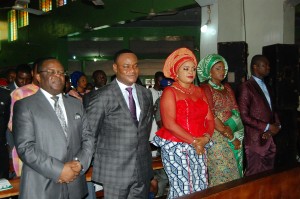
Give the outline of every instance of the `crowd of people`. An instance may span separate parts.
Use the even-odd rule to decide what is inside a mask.
[[[164,195],[167,189],[167,198],[175,198],[247,176],[273,169],[276,151],[273,138],[282,128],[274,106],[270,87],[263,80],[270,72],[269,60],[264,55],[255,55],[251,62],[251,78],[241,85],[237,97],[228,83],[223,82],[227,75],[229,66],[224,58],[217,54],[209,54],[198,62],[194,53],[186,48],[178,48],[166,58],[162,71],[155,72],[155,85],[149,90],[139,83],[138,57],[132,50],[124,49],[115,53],[112,67],[115,75],[108,84],[105,72],[99,69],[92,73],[93,87],[88,89],[88,78],[82,71],[75,71],[67,77],[60,61],[52,57],[38,58],[31,69],[28,65],[17,66],[16,71],[8,70],[6,83],[0,87],[1,113],[0,155],[1,159],[0,170],[0,178],[8,178],[21,177],[19,198],[69,199],[95,198],[91,184],[87,183],[84,175],[92,163],[93,167],[92,181],[103,186],[105,199],[126,198],[149,198]],[[163,169],[152,172],[152,148],[155,147],[155,156],[160,155],[163,163]],[[14,172],[9,172],[9,159],[13,160]],[[195,85],[196,77],[200,80],[200,85]]]

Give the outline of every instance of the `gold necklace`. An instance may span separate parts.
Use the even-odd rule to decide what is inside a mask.
[[[195,86],[193,85],[190,86],[190,88],[186,88],[182,87],[179,83],[176,82],[172,84],[172,87],[177,90],[185,94],[192,94],[194,92],[195,88]]]

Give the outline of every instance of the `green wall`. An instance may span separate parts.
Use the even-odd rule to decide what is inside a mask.
[[[199,28],[194,27],[180,28],[182,27],[166,28],[132,28],[112,27],[96,31],[88,32],[84,29],[86,23],[93,27],[108,25],[113,26],[117,24],[121,21],[126,21],[135,20],[140,17],[143,17],[143,14],[131,13],[130,10],[144,10],[146,13],[152,6],[152,1],[130,0],[114,0],[104,1],[106,6],[98,8],[94,6],[86,4],[78,0],[65,6],[57,8],[43,16],[29,15],[29,26],[18,29],[18,40],[13,42],[1,41],[0,62],[0,67],[14,66],[21,63],[33,62],[37,57],[50,56],[54,56],[61,60],[65,66],[68,60],[67,49],[67,42],[71,39],[84,39],[92,37],[117,37],[122,36],[124,38],[124,46],[128,45],[128,39],[135,37],[151,36],[182,35],[195,36],[197,41],[200,34],[198,31]],[[197,4],[194,0],[178,0],[174,1],[166,0],[153,0],[153,6],[158,13],[170,9],[175,9],[188,7]],[[6,15],[2,12],[0,16],[0,21],[6,21]],[[75,37],[67,36],[75,33],[80,34]],[[30,5],[31,9],[37,7],[37,4]]]

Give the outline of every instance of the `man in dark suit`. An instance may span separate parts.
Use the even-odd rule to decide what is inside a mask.
[[[6,134],[7,126],[10,114],[10,102],[11,104],[10,92],[7,88],[3,87],[0,86],[0,178],[8,178],[9,170],[9,157],[7,145],[6,140]]]
[[[274,110],[273,101],[269,87],[265,84],[263,80],[270,72],[269,60],[264,55],[255,55],[252,59],[251,63],[252,77],[247,81],[242,84],[240,88],[238,102],[241,116],[245,129],[245,151],[247,162],[245,175],[247,176],[262,172],[273,168],[274,164],[276,149],[272,136],[276,135],[280,129],[280,123],[277,115]]]
[[[30,66],[26,64],[20,64],[22,65],[18,65],[16,69],[16,76],[15,81],[11,82],[8,86],[11,92],[17,88],[18,88],[31,83],[32,79],[32,75]]]
[[[87,193],[87,189],[85,177],[83,174],[89,166],[94,149],[95,139],[88,126],[85,113],[81,102],[71,97],[62,95],[65,81],[64,76],[64,68],[58,60],[52,58],[48,58],[38,63],[38,69],[37,80],[39,81],[40,87],[36,94],[20,100],[16,102],[14,106],[13,129],[14,140],[18,154],[23,163],[20,187],[20,199],[82,199]]]
[[[93,173],[92,180],[103,184],[105,199],[148,198],[150,181],[153,176],[151,160],[152,161],[150,146],[148,141],[151,127],[153,103],[151,92],[144,87],[135,83],[138,77],[139,72],[137,56],[130,50],[124,49],[115,54],[113,69],[116,74],[116,79],[107,85],[98,90],[96,95],[92,97],[87,110],[88,119],[92,129],[98,137],[96,151],[94,157]]]
[[[87,107],[89,102],[91,98],[96,92],[98,89],[106,85],[107,81],[107,78],[106,73],[102,70],[97,70],[93,72],[92,77],[94,84],[94,88],[88,93],[83,96],[83,105],[85,108]]]

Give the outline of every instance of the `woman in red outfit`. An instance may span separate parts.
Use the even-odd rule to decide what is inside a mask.
[[[165,89],[161,98],[160,107],[163,126],[156,134],[154,140],[154,144],[161,147],[161,152],[164,168],[169,178],[170,188],[168,198],[174,198],[197,191],[206,189],[208,184],[207,175],[206,149],[212,145],[210,138],[214,130],[214,119],[209,107],[203,90],[193,84],[196,74],[197,61],[193,52],[186,48],[180,48],[173,52],[166,60],[163,70],[165,76],[176,80],[173,84]]]

